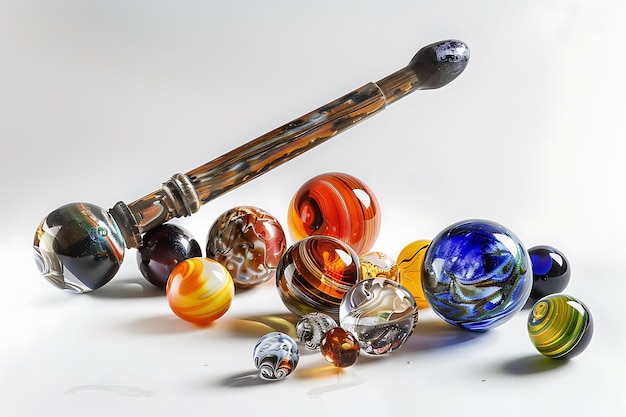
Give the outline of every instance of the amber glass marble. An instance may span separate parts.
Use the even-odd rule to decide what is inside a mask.
[[[220,262],[229,270],[236,286],[242,288],[254,286],[265,282],[274,277],[280,259],[287,247],[285,234],[281,225],[275,217],[263,209],[252,206],[239,206],[226,211],[216,219],[209,231],[206,249],[207,256]]]
[[[429,305],[422,287],[422,271],[424,258],[428,247],[431,241],[429,240],[417,240],[406,245],[400,252],[397,258],[398,272],[398,280],[413,296],[419,309],[429,308]]]
[[[358,339],[350,332],[340,327],[336,327],[327,331],[320,342],[320,352],[326,360],[334,366],[342,368],[349,367],[355,364],[360,354],[360,347]]]
[[[231,275],[225,267],[216,261],[208,258],[190,258],[178,264],[172,271],[168,280],[166,288],[167,300],[173,312],[182,319],[195,324],[202,325],[210,324],[225,314],[232,304],[235,288]]]
[[[309,313],[318,312],[325,314],[338,321],[340,303],[346,292],[361,279],[359,261],[355,252],[346,244],[338,239],[327,236],[310,236],[299,241],[288,248],[282,258],[277,269],[276,278],[276,284],[281,299],[285,305],[292,313],[303,316]]]
[[[360,180],[350,175],[343,173],[334,172],[321,174],[307,181],[297,190],[290,203],[288,213],[288,225],[291,236],[294,241],[313,235],[324,235],[336,237],[351,246],[358,255],[366,254],[372,247],[378,237],[381,224],[381,214],[379,204],[376,197],[370,188]]]

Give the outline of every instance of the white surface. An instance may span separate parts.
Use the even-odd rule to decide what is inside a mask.
[[[0,135],[3,145],[0,162],[3,181],[1,249],[5,290],[1,296],[0,407],[2,416],[163,415],[246,411],[259,415],[337,415],[342,411],[361,415],[530,415],[625,415],[623,384],[625,337],[621,302],[625,290],[623,266],[624,194],[623,136],[626,57],[623,53],[625,7],[618,2],[568,1],[469,2],[461,1],[232,2],[98,1],[0,1]],[[326,365],[320,356],[304,352],[296,372],[281,383],[260,383],[253,377],[252,348],[259,336],[284,324],[269,318],[286,314],[272,284],[238,295],[231,309],[213,328],[197,329],[173,316],[163,296],[144,283],[135,266],[135,251],[128,251],[121,273],[99,292],[81,296],[60,292],[40,278],[31,254],[32,235],[42,217],[65,202],[84,201],[108,207],[120,200],[130,202],[152,191],[173,173],[186,171],[370,81],[375,81],[404,66],[421,46],[450,37],[468,42],[472,55],[466,73],[443,89],[416,93],[338,137],[201,209],[196,215],[179,221],[204,244],[210,223],[224,210],[239,204],[257,204],[285,221],[288,201],[301,183],[320,172],[343,171],[363,179],[380,198],[384,224],[376,249],[395,256],[407,242],[432,236],[452,222],[475,217],[495,220],[511,228],[527,245],[551,244],[566,252],[574,271],[567,292],[582,299],[593,312],[597,330],[586,352],[567,363],[542,359],[527,339],[524,311],[505,324],[480,336],[454,329],[424,311],[414,335],[401,350],[385,358],[365,357],[342,373]]]

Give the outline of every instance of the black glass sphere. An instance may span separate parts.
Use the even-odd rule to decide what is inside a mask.
[[[548,295],[562,292],[567,286],[570,280],[570,265],[563,253],[557,249],[553,247],[545,245],[531,247],[528,251],[531,259],[533,274],[533,283],[530,298],[537,300]]]
[[[200,245],[194,238],[189,231],[179,226],[167,223],[158,226],[144,234],[142,238],[142,246],[138,249],[137,256],[137,263],[140,270],[145,279],[154,285],[160,288],[165,288],[171,271],[176,265],[185,260],[190,258],[202,256],[202,251]]]

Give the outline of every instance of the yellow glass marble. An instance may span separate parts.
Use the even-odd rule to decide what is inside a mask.
[[[403,286],[413,295],[419,309],[428,308],[429,306],[423,291],[422,284],[422,270],[424,258],[427,250],[431,242],[430,240],[417,240],[404,247],[400,252],[397,259],[398,271],[398,281]]]
[[[200,325],[208,325],[225,314],[231,306],[235,291],[234,282],[228,270],[220,263],[209,258],[202,258],[198,257],[188,259],[178,264],[171,272],[166,287],[167,300],[173,312],[183,320]]]
[[[560,293],[545,296],[534,304],[528,317],[527,324],[528,333],[532,343],[541,354],[548,357],[558,359],[570,359],[583,352],[589,344],[593,334],[594,326],[592,316],[586,305],[575,297]]]

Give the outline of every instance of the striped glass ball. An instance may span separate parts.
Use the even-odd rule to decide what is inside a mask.
[[[544,297],[535,303],[529,315],[527,324],[528,332],[531,341],[538,351],[545,356],[557,359],[570,359],[583,352],[587,347],[592,337],[594,327],[591,313],[585,305],[579,300],[566,294],[554,294]]]
[[[293,313],[301,317],[307,314],[317,312],[325,314],[338,321],[340,304],[346,292],[361,280],[359,259],[355,252],[344,242],[336,238],[328,236],[314,235],[300,240],[287,249],[278,266],[276,274],[276,284],[280,298],[286,307]]]
[[[318,175],[305,183],[297,190],[290,203],[288,213],[288,229],[294,242],[308,236],[319,235],[333,236],[347,243],[358,255],[362,255],[370,251],[378,237],[381,225],[381,210],[377,199],[372,190],[359,179],[344,173],[332,172]]]

